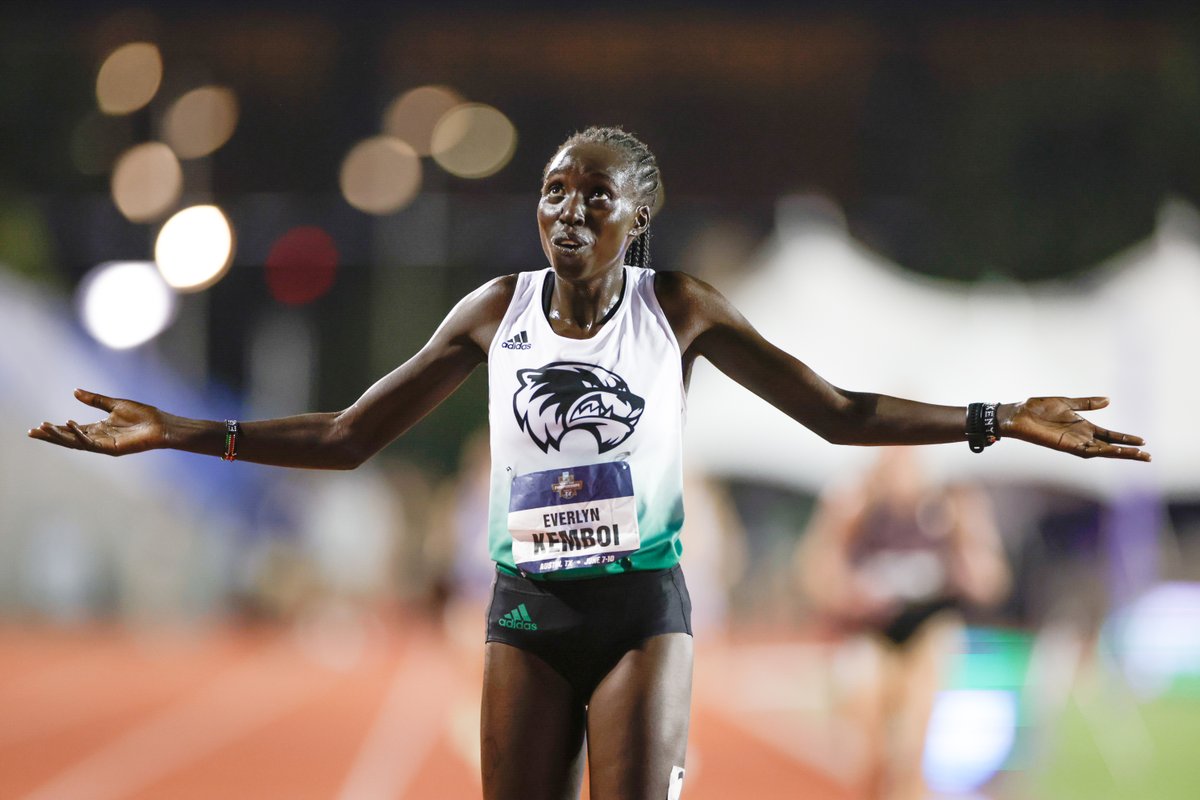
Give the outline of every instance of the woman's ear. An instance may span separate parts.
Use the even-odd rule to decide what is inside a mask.
[[[646,231],[650,223],[651,215],[649,206],[641,205],[635,210],[635,223],[628,235],[635,238]]]

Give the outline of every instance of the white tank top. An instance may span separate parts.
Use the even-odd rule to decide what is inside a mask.
[[[519,274],[513,298],[488,352],[491,475],[489,546],[492,559],[505,569],[536,577],[573,578],[674,566],[682,551],[678,538],[683,522],[682,485],[682,433],[686,402],[679,345],[654,293],[654,271],[625,265],[624,289],[614,314],[591,339],[569,339],[553,332],[541,302],[546,279],[553,280],[551,269]]]

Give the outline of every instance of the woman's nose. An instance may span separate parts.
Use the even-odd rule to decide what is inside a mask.
[[[572,193],[565,199],[560,208],[560,212],[559,219],[565,223],[578,225],[584,223],[584,202],[582,196],[578,193]]]

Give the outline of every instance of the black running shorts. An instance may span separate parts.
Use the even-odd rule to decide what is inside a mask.
[[[691,602],[679,565],[667,569],[629,572],[580,580],[537,581],[497,571],[487,618],[487,642],[503,642],[534,654],[560,673],[585,703],[603,677],[616,665],[623,655],[651,636],[679,632],[691,635]]]
[[[889,642],[896,647],[904,647],[928,620],[945,611],[959,608],[960,604],[956,599],[944,597],[908,605],[899,613],[879,629],[879,633]]]

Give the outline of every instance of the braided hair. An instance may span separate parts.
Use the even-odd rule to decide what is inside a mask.
[[[661,188],[661,177],[656,159],[646,144],[632,134],[619,127],[597,127],[593,126],[574,134],[565,141],[556,152],[560,152],[565,147],[583,143],[593,143],[606,145],[626,156],[632,168],[632,182],[636,191],[635,202],[639,205],[645,205],[653,210],[656,206]],[[634,266],[650,268],[650,231],[648,226],[630,245],[625,254],[625,263]]]

